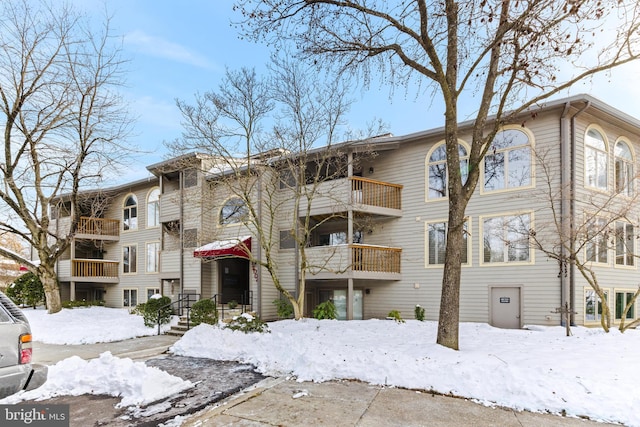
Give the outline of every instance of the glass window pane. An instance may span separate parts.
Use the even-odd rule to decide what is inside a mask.
[[[493,155],[487,155],[484,160],[485,166],[485,189],[490,190],[494,190],[503,189],[505,185],[505,176],[504,153],[497,153]]]
[[[531,184],[531,153],[529,148],[522,149],[517,149],[509,151],[509,164],[508,162],[509,178],[508,187],[513,188],[527,186]]]

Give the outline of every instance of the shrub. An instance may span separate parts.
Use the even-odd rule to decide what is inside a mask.
[[[226,326],[226,328],[236,331],[240,331],[244,333],[258,332],[259,333],[270,333],[270,331],[267,324],[258,317],[252,315],[248,313],[244,313],[239,316],[235,316]]]
[[[101,300],[78,300],[74,301],[65,301],[61,303],[62,307],[70,309],[82,307],[99,306],[104,306],[105,302]]]
[[[277,313],[278,318],[282,319],[291,318],[294,312],[293,307],[291,303],[288,299],[277,299],[272,302],[276,305]]]
[[[30,306],[34,308],[45,300],[45,295],[43,286],[38,276],[31,272],[27,272],[16,279],[8,288],[6,294],[10,298],[18,305],[23,305]]]
[[[332,300],[328,300],[324,302],[317,305],[313,312],[313,317],[320,320],[323,319],[337,319],[337,311],[335,305]]]
[[[172,312],[170,304],[172,300],[168,297],[164,296],[159,298],[151,298],[146,303],[138,304],[135,310],[142,312],[145,326],[149,327],[153,327],[157,325],[159,320],[161,324],[166,324],[170,322]],[[160,309],[160,315],[158,318],[158,312]],[[140,306],[144,306],[141,309]]]
[[[218,323],[218,313],[216,305],[211,299],[202,299],[193,304],[191,308],[190,315],[190,319],[194,326],[204,323],[214,325]]]
[[[416,305],[414,311],[414,315],[416,320],[423,321],[425,320],[425,309],[419,305]]]
[[[236,300],[232,300],[230,301],[229,301],[227,305],[228,305],[229,309],[234,309],[238,306],[238,302]]]
[[[405,321],[401,316],[400,312],[397,310],[391,310],[388,315],[388,317],[393,319],[398,323],[405,323]]]

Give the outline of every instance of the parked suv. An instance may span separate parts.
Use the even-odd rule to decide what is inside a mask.
[[[29,322],[22,312],[6,295],[0,292],[0,399],[22,390],[30,390],[40,386],[46,381],[48,369],[45,365],[31,364],[32,352],[32,337]]]

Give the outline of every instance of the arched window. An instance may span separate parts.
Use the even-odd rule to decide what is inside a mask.
[[[427,184],[427,200],[433,200],[441,199],[447,197],[447,179],[446,144],[443,142],[432,151],[428,159],[427,171],[428,175]],[[465,183],[468,175],[468,155],[467,150],[464,145],[458,143],[458,148],[460,159],[460,169],[463,184]]]
[[[227,200],[223,206],[220,211],[219,224],[222,225],[226,225],[240,223],[246,220],[248,213],[248,209],[246,205],[243,200],[239,197],[234,197]]]
[[[160,222],[159,200],[160,192],[159,188],[154,188],[148,193],[147,200],[147,227],[155,227],[159,226]]]
[[[604,136],[597,130],[592,128],[587,131],[585,138],[585,185],[591,187],[603,190],[607,190],[608,163],[607,145]]]
[[[615,146],[614,154],[615,156],[615,191],[631,197],[634,190],[634,168],[633,155],[630,147],[625,141],[618,141]]]
[[[484,191],[490,191],[512,189],[530,186],[532,182],[532,151],[531,142],[529,136],[525,131],[518,129],[505,129],[497,133],[484,159]]]
[[[137,200],[135,195],[129,195],[125,200],[123,212],[123,220],[124,230],[133,230],[137,229]]]

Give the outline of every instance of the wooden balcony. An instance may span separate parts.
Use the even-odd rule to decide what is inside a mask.
[[[351,203],[395,210],[401,210],[401,197],[402,185],[378,181],[360,177],[351,177],[351,192],[352,198]]]
[[[350,245],[326,246],[311,247],[306,249],[308,263],[311,267],[311,276],[315,279],[328,279],[347,278],[377,280],[401,280],[401,259],[402,249],[390,247],[359,244]]]
[[[104,240],[119,240],[120,228],[120,221],[115,219],[98,218],[88,217],[80,217],[78,224],[78,229],[76,235],[77,238],[99,239]]]
[[[346,178],[326,181],[318,185],[312,198],[310,212],[311,216],[320,215],[335,214],[339,212],[346,212],[349,208],[356,212],[385,217],[402,217],[402,185],[396,184],[359,177]],[[307,210],[307,200],[303,197],[300,201],[299,213],[305,214]],[[293,209],[293,199],[290,194],[282,192],[283,202],[288,198]]]
[[[78,281],[82,281],[106,283],[113,283],[119,281],[119,262],[93,259],[73,259],[71,262],[71,280]]]
[[[400,274],[401,256],[402,248],[396,248],[355,244],[350,245],[352,257],[352,267],[353,271],[366,272],[393,273]]]

